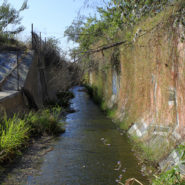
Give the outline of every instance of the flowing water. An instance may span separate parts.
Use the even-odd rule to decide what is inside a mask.
[[[131,146],[129,142],[129,138],[118,130],[113,122],[105,116],[89,97],[87,93],[80,90],[84,87],[74,87],[73,90],[75,97],[72,101],[72,106],[76,111],[76,112],[67,116],[66,123],[67,121],[66,129],[66,133],[62,134],[56,143],[54,150],[50,152],[44,157],[44,161],[41,167],[41,174],[28,179],[28,184],[49,185],[116,185],[128,178],[134,177],[141,181],[144,184],[148,184],[147,178],[142,175],[141,171],[141,166],[139,166],[136,158],[131,150]]]

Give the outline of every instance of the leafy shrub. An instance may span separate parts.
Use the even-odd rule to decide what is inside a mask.
[[[35,136],[35,135],[39,136],[44,134],[53,135],[55,135],[64,132],[64,130],[62,127],[62,123],[61,123],[58,121],[61,110],[61,108],[59,107],[55,107],[50,109],[46,109],[36,112],[37,113],[31,112],[27,115],[25,117],[27,123],[31,128],[31,134]]]
[[[57,93],[58,103],[59,105],[65,108],[69,106],[70,104],[70,99],[74,98],[74,94],[72,92],[68,91],[61,91],[63,92],[59,92]]]

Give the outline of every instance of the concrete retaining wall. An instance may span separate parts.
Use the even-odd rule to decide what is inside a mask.
[[[7,91],[9,92],[0,92],[0,110],[1,112],[3,111],[7,111],[5,112],[9,115],[11,115],[15,113],[19,113],[17,112],[23,113],[26,109],[25,102],[21,92],[11,91]]]
[[[137,39],[133,39],[130,45],[122,46],[106,50],[102,53],[96,53],[90,56],[90,61],[97,67],[91,67],[88,71],[89,78],[87,82],[94,90],[94,95],[102,98],[102,107],[109,110],[113,119],[119,123],[121,128],[127,130],[130,135],[134,138],[136,137],[147,147],[154,159],[158,162],[164,161],[164,159],[173,159],[169,155],[175,149],[177,145],[185,140],[185,90],[184,86],[185,82],[185,42],[182,38],[185,32],[185,27],[179,22],[177,22],[176,9],[179,14],[178,7],[170,7],[163,12],[156,15],[156,17],[146,19],[138,24],[133,29],[136,34],[138,29],[142,33]],[[115,53],[119,54],[119,69],[116,68],[117,61],[114,60]],[[120,40],[127,40],[126,34],[122,33]],[[132,34],[132,31],[128,32],[128,34]]]
[[[24,89],[29,92],[30,96],[31,95],[35,102],[38,107],[42,107],[43,105],[43,92],[44,94],[42,87],[40,76],[39,70],[39,66],[38,63],[39,59],[37,54],[34,54],[33,60],[31,65],[25,82]]]

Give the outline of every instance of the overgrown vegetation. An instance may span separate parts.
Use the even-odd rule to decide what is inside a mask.
[[[29,126],[27,126],[25,121],[19,118],[15,114],[13,118],[7,118],[6,114],[3,119],[2,121],[1,119],[0,138],[0,162],[4,162],[6,160],[10,160],[14,155],[15,154],[20,154],[20,150],[23,145],[26,145],[27,142],[29,137],[29,130],[30,130]]]
[[[158,1],[156,0],[146,0],[148,1],[142,0],[141,1],[135,0],[131,1],[127,0],[106,0],[108,1],[103,1],[104,3],[96,9],[97,13],[95,16],[90,16],[86,18],[82,16],[77,19],[73,21],[72,25],[66,29],[65,34],[68,38],[68,39],[79,43],[79,49],[82,53],[91,49],[92,45],[96,45],[97,41],[104,40],[104,42],[109,43],[118,40],[118,35],[120,31],[127,31],[128,39],[131,33],[128,33],[129,29],[133,27],[136,24],[144,17],[147,15],[152,16],[157,14],[164,9],[166,5],[170,4],[169,0]]]
[[[74,98],[74,94],[72,92],[68,91],[61,91],[56,93],[58,94],[56,95],[58,100],[57,103],[59,105],[65,108],[69,107],[70,103],[70,99]]]
[[[156,178],[152,184],[153,185],[165,185],[163,184],[168,185],[184,185],[185,183],[180,174],[179,168],[180,167],[176,166],[171,169],[165,172],[160,174],[160,176],[156,176]]]
[[[72,86],[77,85],[79,84],[81,80],[81,76],[80,69],[78,64],[70,61],[67,57],[65,52],[59,47],[59,40],[53,37],[48,38],[46,41],[40,40],[39,36],[34,31],[32,34],[32,47],[35,51],[35,52],[38,56],[40,65],[45,67],[44,68],[44,73],[42,81],[43,87],[45,90],[43,94],[45,101],[44,103],[47,105],[50,104],[58,104],[63,106],[66,107],[69,99],[70,98],[70,94],[69,90]],[[62,97],[61,95],[62,94],[66,97]]]
[[[104,1],[101,1],[96,8],[96,12],[94,16],[91,15],[87,17],[82,16],[78,16],[69,27],[65,30],[65,35],[68,39],[73,41],[79,44],[79,46],[71,51],[71,57],[75,58],[81,65],[81,67],[87,70],[94,70],[99,65],[92,60],[92,54],[97,52],[101,52],[103,56],[105,55],[104,50],[111,47],[115,48],[115,53],[113,51],[113,56],[119,52],[119,48],[114,47],[123,44],[127,46],[130,45],[136,41],[136,39],[154,29],[158,24],[151,23],[151,25],[147,27],[144,23],[142,28],[138,26],[140,22],[144,21],[150,17],[155,17],[162,12],[164,15],[168,7],[173,7],[175,3],[179,3],[178,7],[178,14],[184,16],[184,10],[183,12],[184,2],[181,0],[176,0],[172,1],[168,0],[164,0],[160,1],[156,0],[140,0],[142,1],[135,0],[131,1],[127,0],[108,0]],[[184,18],[179,18],[176,22],[180,23],[185,26],[185,22]],[[115,63],[115,68],[119,70],[119,63]],[[85,0],[88,2],[85,4],[88,4],[89,0]],[[163,17],[161,14],[159,17]]]
[[[173,167],[169,170],[162,172],[158,177],[157,175],[155,179],[152,184],[153,185],[165,185],[163,184],[168,185],[185,185],[185,176],[184,178],[181,174],[181,172],[180,168],[183,163],[184,166],[185,162],[185,147],[184,145],[180,145],[177,150],[178,150],[178,151],[180,155],[180,161]]]
[[[12,160],[15,155],[20,155],[23,148],[27,146],[29,141],[31,137],[35,136],[39,137],[43,135],[57,135],[64,132],[65,131],[63,123],[59,121],[59,117],[61,112],[61,108],[59,107],[52,107],[54,108],[40,110],[37,112],[31,112],[27,114],[22,117],[17,114],[16,116],[16,114],[11,118],[7,118],[6,114],[1,118],[0,125],[0,163],[1,163]]]
[[[26,120],[28,126],[29,124],[30,128],[30,131],[31,135],[36,136],[41,136],[44,134],[52,135],[56,135],[63,132],[64,131],[62,127],[62,124],[58,121],[61,110],[61,108],[59,107],[55,107],[50,109],[39,110],[38,112],[34,113],[35,112],[30,112],[30,113],[26,115],[24,119]]]

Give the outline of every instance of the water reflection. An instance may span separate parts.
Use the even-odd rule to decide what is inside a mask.
[[[46,155],[41,170],[41,175],[30,178],[28,184],[51,185],[112,185],[121,184],[125,179],[134,177],[136,178],[145,184],[148,184],[147,179],[141,175],[141,168],[138,164],[138,162],[133,153],[127,137],[124,133],[120,133],[110,119],[106,118],[106,117],[95,104],[91,101],[89,97],[85,92],[81,91],[82,87],[76,87],[72,89],[76,97],[72,101],[72,107],[78,111],[67,116],[67,120],[66,133],[62,135],[56,144],[55,149]]]

